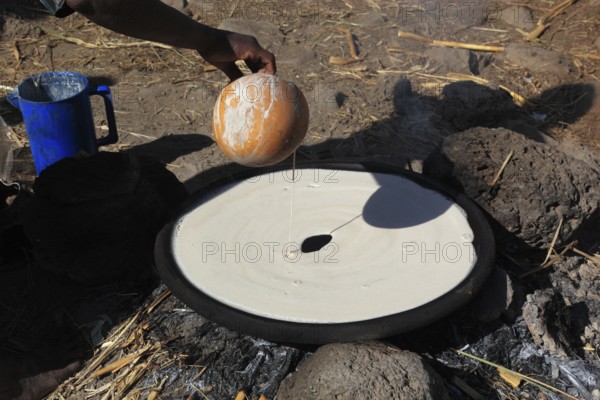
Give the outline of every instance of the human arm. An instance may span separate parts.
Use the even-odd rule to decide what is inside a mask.
[[[201,24],[158,0],[65,0],[68,6],[95,23],[108,29],[136,38],[164,43],[177,47],[197,50],[205,60],[220,69],[232,80],[239,78],[243,74],[235,64],[236,60],[243,60],[253,72],[264,72],[272,74],[276,73],[276,66],[273,54],[262,48],[254,37],[217,29]]]

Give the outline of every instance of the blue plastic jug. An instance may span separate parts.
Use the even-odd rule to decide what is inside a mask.
[[[46,72],[26,78],[15,90],[8,95],[9,102],[20,110],[23,116],[37,174],[50,165],[64,158],[72,156],[82,151],[91,154],[97,153],[99,146],[116,143],[118,138],[110,89],[106,85],[90,88],[86,76],[73,72]],[[100,95],[104,99],[108,128],[108,136],[96,138],[90,99],[90,95]]]

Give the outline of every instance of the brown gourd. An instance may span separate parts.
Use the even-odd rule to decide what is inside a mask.
[[[309,114],[308,107],[305,97],[297,86],[277,76],[261,73],[254,73],[232,82],[222,90],[215,104],[213,115],[213,135],[218,145],[228,157],[239,164],[255,167],[267,166],[280,162],[293,153],[305,137],[308,128]]]

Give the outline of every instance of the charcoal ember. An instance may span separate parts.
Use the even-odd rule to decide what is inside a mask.
[[[570,331],[568,309],[561,295],[552,289],[546,289],[542,290],[537,290],[532,294],[528,295],[525,303],[523,307],[523,318],[535,343],[553,353],[562,357],[566,357],[572,354],[573,347],[569,334]]]
[[[299,369],[282,382],[277,395],[277,400],[300,399],[390,399],[394,398],[407,399],[449,399],[448,394],[441,378],[419,355],[379,342],[329,344],[320,348],[310,357],[300,364]]]
[[[455,186],[474,200],[497,222],[493,225],[498,243],[504,250],[514,252],[521,250],[544,249],[549,246],[562,217],[563,222],[559,238],[565,242],[576,238],[578,234],[584,234],[587,226],[591,226],[597,221],[600,214],[600,189],[597,183],[600,179],[600,175],[585,163],[562,153],[549,145],[532,141],[517,133],[502,128],[492,129],[478,127],[449,136],[443,142],[440,148],[429,155],[424,162],[423,170],[425,174]],[[511,150],[513,155],[503,172],[501,178],[495,186],[491,184]]]
[[[171,352],[191,354],[187,361],[192,365],[210,365],[196,384],[200,387],[210,387],[212,398],[219,399],[229,398],[232,393],[237,393],[240,389],[245,389],[257,397],[263,394],[268,398],[273,398],[281,382],[290,370],[298,361],[300,351],[295,348],[276,344],[236,333],[213,323],[208,323],[194,336],[187,334],[169,346]]]
[[[467,351],[493,362],[513,370],[527,374],[533,374],[539,376],[547,376],[550,372],[550,367],[545,359],[545,351],[539,347],[531,340],[527,325],[521,316],[519,317],[512,326],[504,325],[484,336],[480,339],[472,343]]]
[[[185,362],[180,365],[164,363],[136,385],[143,390],[146,397],[149,393],[148,389],[166,376],[169,380],[169,398],[191,398],[199,390],[206,395],[192,398],[227,399],[244,388],[252,400],[264,395],[270,399],[274,398],[280,383],[289,372],[294,369],[303,354],[302,350],[289,346],[281,345],[237,333],[211,322],[190,309],[176,297],[171,295],[152,313],[151,328],[148,332],[148,339],[154,342],[165,343],[164,351],[172,355],[185,355]],[[154,300],[167,289],[162,283],[149,298]],[[200,374],[202,366],[208,367]]]
[[[547,361],[556,372],[557,378],[566,383],[571,384],[564,390],[575,398],[588,399],[593,399],[593,390],[598,387],[600,380],[600,369],[596,363],[576,359],[572,360],[563,360],[550,357],[546,357]]]
[[[42,267],[68,276],[75,281],[86,284],[100,284],[119,277],[137,278],[139,272],[151,271],[155,235],[171,216],[171,212],[186,196],[185,188],[162,164],[151,159],[122,153],[102,153],[87,157],[64,159],[43,170],[34,184],[34,195],[23,218],[24,231],[32,243],[35,258]]]

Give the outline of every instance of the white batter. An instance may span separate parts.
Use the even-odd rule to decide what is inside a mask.
[[[181,217],[172,240],[175,260],[185,277],[206,294],[230,306],[259,316],[293,322],[330,323],[355,322],[394,314],[426,304],[453,289],[471,272],[476,260],[472,241],[474,237],[463,210],[451,200],[408,179],[394,175],[361,172],[303,169],[296,171],[294,220],[291,245],[288,239],[292,170],[264,175],[224,187],[191,212]],[[306,237],[330,233],[333,237],[332,241],[318,252],[303,253],[298,250]]]

